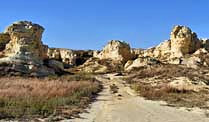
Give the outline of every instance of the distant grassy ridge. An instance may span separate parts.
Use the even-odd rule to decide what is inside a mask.
[[[88,75],[83,75],[71,75],[59,77],[52,76],[47,78],[38,79],[40,78],[33,78],[11,77],[1,77],[0,80],[0,119],[11,118],[23,118],[40,117],[57,116],[61,116],[67,118],[74,116],[85,108],[96,94],[98,92],[102,89],[98,81]]]

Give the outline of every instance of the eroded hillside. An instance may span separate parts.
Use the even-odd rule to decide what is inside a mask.
[[[66,114],[65,118],[69,118],[73,115],[77,115],[85,109],[95,96],[101,89],[101,85],[109,88],[112,92],[108,92],[109,95],[116,94],[119,101],[123,95],[117,93],[120,86],[127,85],[136,91],[136,95],[130,98],[139,100],[139,96],[143,97],[150,100],[161,100],[166,101],[169,106],[194,108],[198,107],[205,110],[209,108],[209,55],[209,39],[202,39],[198,38],[197,34],[188,27],[184,26],[175,26],[172,30],[169,39],[154,47],[146,49],[137,49],[131,48],[129,44],[123,41],[117,40],[110,40],[102,50],[75,50],[59,48],[52,48],[43,44],[42,39],[43,27],[28,21],[20,21],[12,24],[2,33],[0,33],[0,85],[0,107],[3,107],[0,111],[0,118],[13,117],[22,117],[34,115],[39,115],[46,118],[60,110],[61,111],[59,115],[68,112],[68,108],[73,108],[77,105],[79,110],[75,113]],[[103,77],[116,72],[121,77],[116,81],[123,81],[123,83],[116,84],[112,78],[107,76],[105,81]],[[42,99],[34,91],[34,89],[43,90],[40,95],[46,94]],[[83,75],[92,77],[89,79],[83,79]],[[21,112],[17,112],[14,108],[16,107]],[[38,105],[38,110],[33,108]],[[36,97],[41,100],[35,101]],[[52,101],[48,105],[49,99]],[[34,106],[29,104],[34,102]],[[49,78],[50,80],[42,79]],[[38,86],[33,86],[34,83]],[[25,101],[26,98],[30,101]],[[10,104],[11,99],[13,102]],[[115,102],[118,104],[121,102]],[[48,87],[46,86],[52,84]]]

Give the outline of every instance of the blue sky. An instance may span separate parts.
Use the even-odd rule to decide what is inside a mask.
[[[168,39],[172,27],[177,24],[184,25],[191,27],[193,31],[197,32],[198,36],[202,38],[209,37],[209,0],[5,0],[1,1],[0,12],[0,31],[4,31],[5,27],[16,21],[23,20],[28,20],[41,25],[44,26],[45,30],[42,41],[52,47],[56,47],[76,49],[101,49],[106,44],[108,40],[115,39],[123,40],[129,43],[133,48],[147,48],[158,44],[162,41]]]

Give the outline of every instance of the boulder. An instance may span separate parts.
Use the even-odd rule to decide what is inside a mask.
[[[49,67],[53,69],[54,69],[55,72],[59,74],[63,73],[61,72],[64,71],[64,67],[63,63],[55,60],[48,60],[47,64],[48,66]]]
[[[131,60],[126,63],[124,67],[125,71],[131,71],[132,69],[146,66],[151,65],[157,64],[161,63],[157,60],[153,58],[147,57],[141,57],[139,58],[135,59],[137,60],[131,61]]]
[[[118,40],[111,40],[103,49],[99,54],[97,57],[100,59],[109,59],[120,62],[124,62],[123,63],[131,59],[132,59],[132,55],[131,50],[129,44],[126,43]]]
[[[198,49],[198,50],[194,52],[194,56],[195,55],[208,54],[208,50],[206,48],[202,48]]]

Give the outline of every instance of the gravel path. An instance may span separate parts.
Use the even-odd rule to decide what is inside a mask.
[[[209,122],[209,118],[206,117],[204,111],[199,109],[193,109],[189,111],[184,108],[177,108],[165,106],[167,104],[163,102],[157,102],[146,100],[136,95],[132,89],[131,91],[130,87],[129,87],[125,85],[124,81],[120,80],[120,78],[121,77],[112,75],[108,74],[110,75],[100,76],[96,78],[101,81],[102,81],[104,86],[104,90],[100,93],[96,101],[90,105],[89,109],[87,109],[87,113],[84,113],[80,114],[81,118],[77,118],[72,120],[65,120],[61,122]],[[111,85],[114,84],[120,89],[118,89],[118,93],[112,93],[110,89],[110,85]]]

